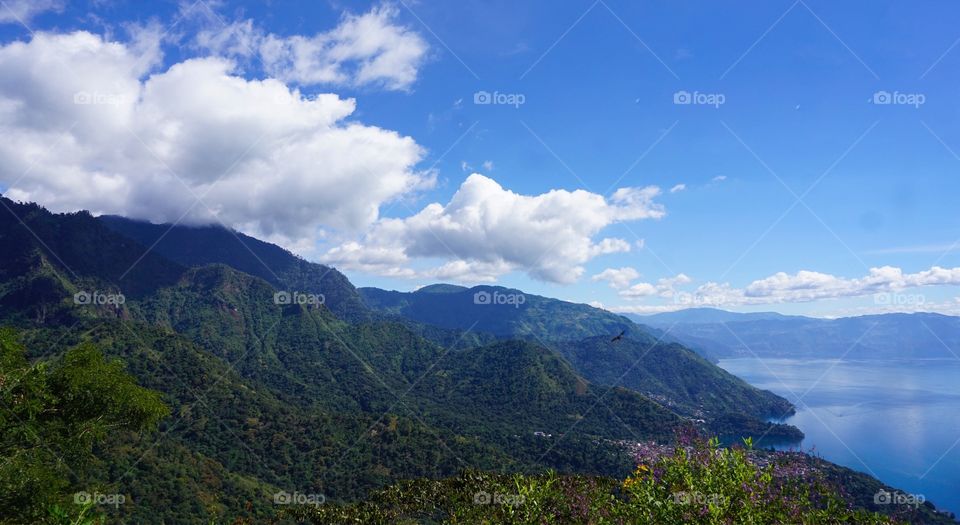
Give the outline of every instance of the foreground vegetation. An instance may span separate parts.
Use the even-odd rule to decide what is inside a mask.
[[[569,523],[624,524],[693,523],[714,524],[741,523],[867,524],[898,523],[895,518],[855,508],[848,481],[838,487],[815,460],[804,454],[754,452],[748,439],[744,447],[722,448],[717,440],[701,440],[692,429],[679,433],[676,446],[638,444],[633,450],[637,467],[623,481],[607,476],[562,475],[555,473],[505,475],[469,469],[452,478],[407,480],[375,492],[361,502],[345,503],[330,500],[323,494],[290,494],[278,489],[253,491],[243,505],[223,510],[215,522],[240,524],[255,523]],[[151,510],[171,487],[151,486],[154,499],[144,499],[116,484],[90,482],[97,477],[99,456],[114,454],[101,445],[117,442],[119,436],[151,432],[169,413],[158,392],[139,386],[119,360],[106,359],[96,346],[85,342],[55,358],[29,363],[16,333],[0,329],[0,400],[5,408],[0,423],[0,523],[91,524],[119,522]],[[903,522],[929,522],[905,513]]]
[[[698,524],[833,524],[838,523],[881,524],[898,523],[893,518],[851,507],[829,483],[790,460],[789,454],[762,467],[750,460],[746,448],[720,448],[718,442],[695,439],[678,445],[669,453],[640,456],[636,472],[621,482],[609,478],[560,476],[553,472],[535,476],[513,475],[492,475],[471,471],[452,479],[407,481],[377,493],[366,501],[358,504],[307,506],[288,512],[287,516],[319,524],[342,523],[556,523],[641,524],[685,523]]]
[[[71,479],[92,458],[94,444],[105,439],[109,432],[148,430],[169,413],[158,393],[139,387],[118,361],[107,361],[96,347],[87,344],[72,349],[57,361],[28,364],[24,348],[20,346],[13,331],[0,328],[0,403],[4,408],[0,416],[0,523],[81,523],[93,504],[98,491],[69,494]]]

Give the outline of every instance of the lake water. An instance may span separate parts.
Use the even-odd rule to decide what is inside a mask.
[[[960,360],[848,361],[738,358],[721,360],[720,366],[757,387],[775,392],[797,405],[797,414],[784,421],[803,430],[806,436],[800,445],[804,452],[812,448],[824,459],[873,475],[887,484],[911,494],[922,494],[939,508],[949,510],[960,516]]]

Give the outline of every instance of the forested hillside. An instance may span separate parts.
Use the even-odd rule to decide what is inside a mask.
[[[215,247],[224,257],[179,255],[173,261],[84,213],[57,215],[33,205],[3,201],[14,213],[0,212],[0,324],[16,330],[3,332],[5,357],[0,385],[15,384],[5,401],[18,417],[2,419],[6,466],[36,462],[37,476],[6,490],[11,507],[27,513],[55,509],[68,521],[83,509],[68,504],[72,493],[121,495],[126,504],[83,510],[137,523],[205,523],[243,518],[261,522],[277,514],[277,493],[321,494],[331,504],[347,504],[407,478],[451,478],[466,469],[537,476],[552,468],[566,475],[626,477],[634,466],[627,444],[654,441],[667,444],[681,427],[739,435],[790,432],[759,423],[764,413],[790,409],[781,399],[750,388],[678,345],[662,344],[622,317],[541,297],[530,300],[528,317],[500,317],[471,336],[461,324],[405,317],[408,311],[370,311],[345,279],[324,280],[305,289],[289,288],[229,264],[243,252]],[[82,460],[63,471],[55,457],[71,453],[66,448],[46,457],[42,444],[83,445]],[[50,370],[54,394],[19,390]],[[45,404],[103,409],[104,416],[45,408]],[[228,231],[203,231],[202,247],[210,235],[243,243]],[[289,262],[288,254],[261,243],[257,249]],[[428,292],[452,298],[463,290],[440,287]],[[575,341],[562,339],[587,331],[603,334]],[[49,480],[51,489],[31,495],[32,486]],[[46,417],[49,411],[70,419],[61,424]],[[27,514],[7,514],[5,520],[18,524]],[[453,303],[431,306],[449,316]],[[533,321],[540,328],[526,334],[519,331]],[[289,300],[296,293],[315,300]],[[70,366],[86,370],[71,376]]]

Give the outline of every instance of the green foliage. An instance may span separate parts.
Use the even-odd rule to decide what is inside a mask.
[[[170,412],[156,393],[138,386],[118,361],[107,361],[96,347],[86,344],[70,350],[56,361],[29,364],[14,331],[0,328],[0,406],[0,480],[0,522],[38,522],[49,517],[48,510],[64,500],[70,477],[91,458],[93,445],[111,432],[120,430],[137,431],[151,428]],[[55,509],[53,516],[69,517],[69,513]]]
[[[641,463],[634,474],[621,483],[609,478],[558,475],[553,472],[535,476],[513,475],[494,475],[469,470],[452,479],[406,481],[372,495],[368,500],[356,504],[304,507],[288,512],[290,516],[320,524],[440,523],[501,524],[570,523],[657,525],[669,523],[714,524],[742,523],[759,524],[803,523],[808,524],[894,524],[890,518],[849,508],[827,484],[805,478],[773,464],[761,468],[750,461],[745,450],[720,448],[715,440],[677,447],[670,454]]]
[[[370,306],[380,312],[402,316],[413,321],[450,329],[467,329],[504,338],[522,338],[542,344],[559,353],[587,380],[600,385],[617,385],[648,395],[669,409],[691,419],[705,419],[710,431],[726,435],[764,435],[771,438],[800,440],[802,435],[797,428],[764,422],[769,417],[783,417],[793,413],[793,406],[786,400],[770,392],[757,389],[679,344],[660,341],[625,317],[582,304],[576,304],[499,287],[483,286],[469,288],[447,285],[432,285],[407,293],[360,287],[359,292]],[[477,294],[519,294],[525,298],[520,305],[476,303],[473,297]],[[610,340],[622,331],[626,332],[624,339]]]

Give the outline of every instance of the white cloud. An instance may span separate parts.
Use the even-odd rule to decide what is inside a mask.
[[[724,306],[810,302],[821,300],[895,293],[912,288],[931,286],[960,285],[960,268],[949,269],[937,267],[911,274],[904,274],[900,268],[887,266],[870,269],[868,274],[860,278],[845,278],[812,271],[800,271],[794,274],[780,272],[766,278],[754,281],[742,289],[732,287],[729,283],[709,282],[697,288],[694,292],[686,294],[690,301],[696,304]]]
[[[680,273],[673,277],[662,278],[658,280],[657,289],[659,293],[662,297],[671,297],[675,293],[678,286],[686,285],[691,283],[692,279],[688,276],[682,273]]]
[[[631,299],[641,298],[653,296],[658,294],[658,288],[652,284],[643,282],[635,284],[626,289],[619,292],[620,296]]]
[[[721,175],[717,176],[715,176],[712,180],[712,182],[717,183],[723,182],[723,181],[727,180],[727,176]]]
[[[96,213],[113,213],[157,221],[213,222],[217,220],[247,232],[298,247],[327,234],[328,230],[361,231],[378,220],[380,205],[432,184],[433,176],[413,169],[425,153],[412,138],[348,119],[355,109],[356,101],[325,93],[308,99],[276,79],[248,80],[234,74],[232,62],[219,58],[190,59],[156,72],[161,57],[157,43],[144,31],[140,42],[128,43],[111,42],[83,31],[66,34],[37,33],[29,42],[12,42],[0,47],[0,180],[11,198],[40,202],[56,211],[88,209]],[[204,197],[197,205],[195,195]]]
[[[670,189],[669,192],[671,193],[675,193],[686,190],[686,184],[680,183],[681,184],[677,184]]]
[[[617,189],[611,197],[611,201],[619,206],[611,208],[615,218],[624,221],[644,219],[659,219],[666,215],[662,205],[652,202],[661,193],[659,188],[654,186],[640,187],[628,187]]]
[[[494,167],[494,163],[489,160],[485,160],[482,164],[483,169],[489,173],[489,172],[493,171]]]
[[[384,3],[361,15],[345,13],[336,29],[310,36],[281,36],[267,33],[255,26],[251,20],[233,22],[226,27],[201,31],[196,38],[197,46],[219,56],[249,58],[256,57],[269,75],[284,81],[301,85],[331,84],[356,86],[375,85],[394,90],[408,90],[416,80],[419,70],[427,56],[428,46],[425,40],[414,30],[396,23],[397,7]]]
[[[491,262],[455,260],[446,263],[438,267],[418,272],[419,276],[434,280],[476,283],[491,283],[496,282],[498,277],[512,270],[514,266],[504,261],[495,261]]]
[[[666,298],[673,298],[677,293],[677,287],[691,283],[692,279],[686,275],[681,273],[673,277],[662,278],[658,280],[656,285],[649,283],[637,283],[619,292],[619,295],[628,299],[635,299],[649,297],[657,295]]]
[[[399,248],[377,247],[366,248],[358,243],[350,241],[336,247],[327,252],[326,257],[330,260],[336,260],[338,266],[347,267],[360,271],[394,277],[413,278],[418,276],[415,271],[401,267],[410,260]]]
[[[643,315],[677,311],[688,307],[682,305],[668,304],[666,305],[621,305],[604,307],[607,310],[616,313],[624,314],[629,313]]]
[[[381,219],[365,237],[358,250],[376,254],[386,250],[402,254],[409,258],[439,258],[451,261],[447,276],[491,279],[513,270],[523,270],[535,278],[549,282],[572,283],[584,273],[583,264],[600,255],[631,250],[626,240],[611,238],[595,239],[602,229],[614,223],[645,218],[661,218],[665,213],[663,207],[652,200],[660,193],[658,188],[620,188],[611,199],[582,190],[554,190],[538,195],[521,195],[505,189],[492,179],[477,173],[470,175],[447,204],[432,203],[411,217],[400,219]],[[347,268],[368,269],[366,258],[344,258],[338,248],[327,253],[323,260]]]
[[[833,317],[901,312],[937,312],[947,315],[960,315],[960,297],[943,301],[932,301],[922,292],[912,290],[932,286],[960,286],[960,268],[948,269],[937,267],[911,274],[904,274],[901,269],[892,267],[872,268],[865,277],[849,279],[817,272],[801,271],[791,275],[781,272],[753,282],[743,288],[736,288],[727,283],[708,282],[691,291],[679,290],[680,286],[692,283],[683,273],[673,278],[660,279],[657,284],[638,283],[619,292],[621,296],[630,299],[643,299],[658,295],[670,301],[659,304],[631,304],[608,306],[608,310],[620,313],[648,314],[673,311],[693,307],[710,307],[732,309],[743,306],[749,306],[812,302],[843,298],[872,297],[870,304],[822,310],[824,316]]]
[[[62,11],[66,0],[4,0],[0,7],[0,23],[18,23],[29,24],[33,17],[41,13],[49,11]]]
[[[607,281],[612,288],[617,289],[627,288],[630,282],[640,277],[640,273],[635,269],[631,267],[623,267],[618,269],[608,268],[597,274],[591,277],[591,281]]]

